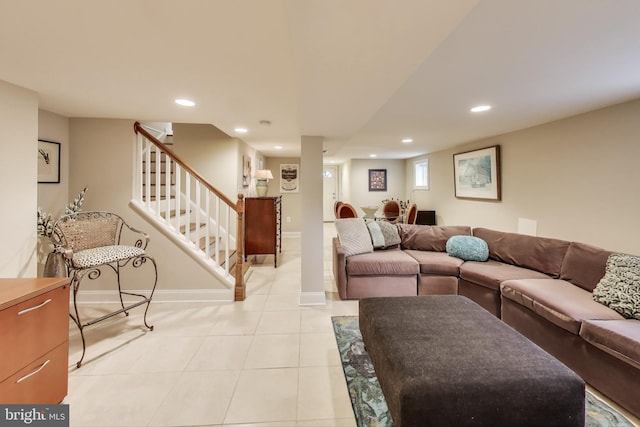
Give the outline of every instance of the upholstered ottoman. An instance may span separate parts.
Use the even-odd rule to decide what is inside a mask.
[[[560,362],[472,301],[463,296],[447,295],[386,298],[372,298],[360,300],[360,330],[387,402],[395,426],[520,426],[585,426],[585,387],[582,379]]]

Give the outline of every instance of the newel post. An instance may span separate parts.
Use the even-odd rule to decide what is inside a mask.
[[[236,206],[237,216],[236,250],[235,281],[235,301],[244,301],[246,297],[246,291],[243,272],[244,248],[244,194],[238,194],[238,198]]]

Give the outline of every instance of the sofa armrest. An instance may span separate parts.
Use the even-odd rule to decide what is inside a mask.
[[[340,298],[345,299],[347,298],[346,285],[347,287],[346,264],[346,258],[344,250],[342,247],[338,238],[334,237],[332,242],[333,252],[333,271],[334,277]]]

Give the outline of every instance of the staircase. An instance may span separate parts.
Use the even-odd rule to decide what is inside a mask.
[[[235,301],[243,301],[246,296],[244,277],[248,264],[243,263],[243,222],[244,204],[243,195],[239,194],[237,201],[233,202],[182,161],[179,157],[142,125],[136,121],[133,129],[137,135],[134,159],[134,173],[131,205],[141,215],[209,272],[234,291]]]

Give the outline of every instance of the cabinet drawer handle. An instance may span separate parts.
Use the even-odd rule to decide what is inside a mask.
[[[18,315],[21,315],[26,313],[40,308],[52,301],[51,299],[47,299],[42,303],[36,306],[22,310],[19,313],[18,311]]]
[[[50,363],[50,360],[46,360],[39,368],[32,372],[22,377],[15,382],[18,383],[19,383],[40,372],[44,367]]]

